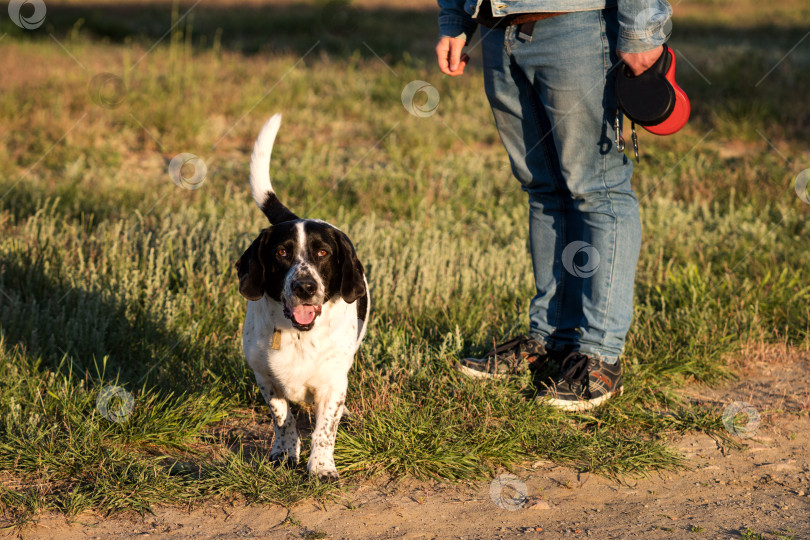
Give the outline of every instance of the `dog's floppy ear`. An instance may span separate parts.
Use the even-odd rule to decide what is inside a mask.
[[[263,287],[265,278],[264,274],[265,272],[264,265],[261,259],[260,254],[261,249],[266,240],[269,229],[264,229],[261,234],[257,237],[239,259],[235,265],[237,270],[239,281],[239,290],[242,295],[249,300],[255,301],[260,299],[264,293]]]
[[[345,302],[352,303],[359,298],[366,294],[366,287],[364,279],[364,269],[356,254],[354,247],[346,235],[340,231],[337,231],[337,238],[340,250],[339,266],[341,271],[341,295]]]

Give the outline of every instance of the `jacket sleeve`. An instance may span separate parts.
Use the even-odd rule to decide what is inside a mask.
[[[463,38],[469,42],[477,26],[471,15],[464,10],[464,6],[465,0],[437,0],[440,10],[438,22],[439,22],[440,37],[445,36]]]
[[[620,28],[617,47],[619,51],[630,53],[644,52],[655,48],[663,44],[667,38],[667,32],[670,27],[669,21],[672,15],[672,9],[667,0],[618,0],[618,11]]]

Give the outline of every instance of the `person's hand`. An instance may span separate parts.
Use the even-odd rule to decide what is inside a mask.
[[[465,66],[469,62],[470,58],[466,53],[462,55],[461,51],[465,44],[465,39],[442,36],[436,47],[436,51],[439,67],[442,72],[451,76],[458,76],[463,74]]]
[[[663,45],[648,51],[637,53],[626,53],[618,50],[618,55],[620,60],[629,67],[634,76],[638,76],[655,64],[663,52]]]

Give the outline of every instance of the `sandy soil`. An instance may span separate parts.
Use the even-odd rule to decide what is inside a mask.
[[[268,506],[212,505],[191,510],[167,508],[155,510],[155,515],[105,518],[85,513],[69,524],[62,516],[43,515],[37,525],[15,532],[25,539],[55,538],[68,539],[141,537],[150,538],[506,538],[522,536],[541,538],[738,538],[748,529],[769,538],[810,538],[810,378],[810,354],[778,347],[753,347],[738,361],[744,377],[723,389],[692,389],[691,398],[723,406],[740,401],[751,405],[748,432],[741,431],[744,450],[728,451],[705,435],[689,435],[677,439],[676,444],[689,459],[693,469],[683,473],[645,479],[626,485],[590,474],[581,474],[542,461],[493,481],[473,486],[409,483],[370,483],[347,490],[342,500],[324,506],[309,500],[290,509]]]

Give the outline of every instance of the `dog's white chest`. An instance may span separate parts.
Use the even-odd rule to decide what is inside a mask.
[[[316,325],[309,331],[297,331],[284,316],[281,304],[265,297],[257,301],[249,301],[243,334],[243,345],[249,366],[256,372],[270,377],[291,401],[312,402],[316,389],[327,388],[345,380],[358,345],[358,320],[355,314],[357,308],[339,299],[325,304]]]

